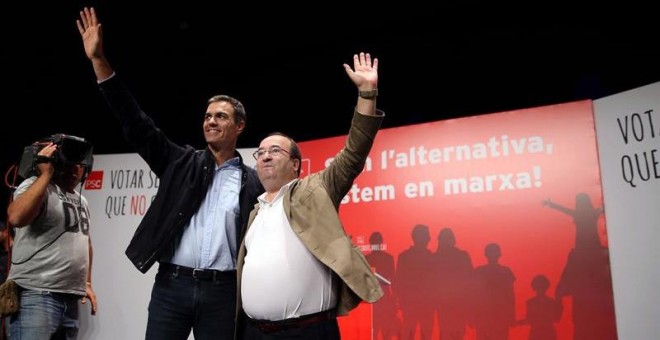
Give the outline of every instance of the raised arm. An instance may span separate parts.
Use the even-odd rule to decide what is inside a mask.
[[[111,66],[107,60],[104,53],[103,45],[102,26],[98,19],[95,11],[93,7],[89,8],[85,7],[80,12],[80,19],[76,21],[77,26],[82,38],[83,43],[86,55],[92,63],[95,74],[98,81],[102,81],[110,77],[114,72]]]
[[[345,146],[337,155],[332,163],[323,172],[324,183],[329,194],[337,206],[342,199],[350,189],[355,179],[361,172],[382,122],[384,116],[383,112],[376,109],[376,93],[378,82],[378,58],[371,59],[370,53],[361,53],[353,56],[353,69],[348,64],[344,64],[345,71],[358,90],[358,99],[353,117]]]
[[[40,162],[38,166],[40,174],[27,190],[21,194],[14,200],[10,204],[7,211],[8,217],[8,222],[15,227],[22,227],[31,224],[34,219],[38,216],[41,211],[43,202],[47,188],[52,178],[54,171],[54,166],[52,162]],[[38,156],[47,159],[51,159],[57,148],[55,144],[50,143],[39,151]]]
[[[543,201],[543,205],[559,211],[571,216],[575,215],[575,211],[552,201],[549,199],[547,199]]]

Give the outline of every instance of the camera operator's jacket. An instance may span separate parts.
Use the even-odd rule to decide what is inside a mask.
[[[125,253],[138,270],[144,273],[158,260],[163,250],[167,250],[176,236],[181,235],[183,228],[200,206],[214,175],[215,161],[209,149],[197,150],[190,146],[179,146],[168,139],[165,135],[143,111],[116,74],[99,84],[101,91],[115,116],[119,119],[125,138],[146,162],[159,179],[159,185],[157,194],[139,225]],[[241,158],[242,177],[239,200],[240,212],[237,216],[237,244],[240,244],[245,231],[250,210],[258,197],[264,190],[254,169],[246,167]],[[236,151],[236,156],[240,158],[240,154]]]

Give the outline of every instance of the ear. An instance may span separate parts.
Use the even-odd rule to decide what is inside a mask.
[[[294,163],[294,171],[295,173],[299,173],[300,165],[301,167],[301,160],[297,159],[295,159],[293,163]]]
[[[243,131],[244,130],[246,125],[245,121],[240,120],[238,124],[236,124],[237,133],[240,135]]]

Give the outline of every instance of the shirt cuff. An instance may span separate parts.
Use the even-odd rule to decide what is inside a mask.
[[[114,70],[110,76],[106,78],[101,80],[97,80],[97,83],[100,84],[108,80],[113,78],[115,75],[115,73]]]

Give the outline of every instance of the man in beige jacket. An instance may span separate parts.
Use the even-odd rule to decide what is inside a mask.
[[[250,215],[247,232],[240,249],[237,263],[238,279],[239,338],[246,339],[296,338],[315,339],[340,339],[336,315],[346,315],[362,301],[373,303],[383,296],[383,292],[367,261],[359,249],[354,246],[344,230],[338,214],[339,205],[362,170],[384,116],[383,112],[376,110],[378,58],[372,61],[369,53],[355,54],[353,68],[344,63],[345,71],[358,89],[358,98],[351,126],[345,146],[326,169],[300,179],[301,154],[295,142],[285,134],[275,133],[265,138],[254,155],[260,180],[266,190]]]

